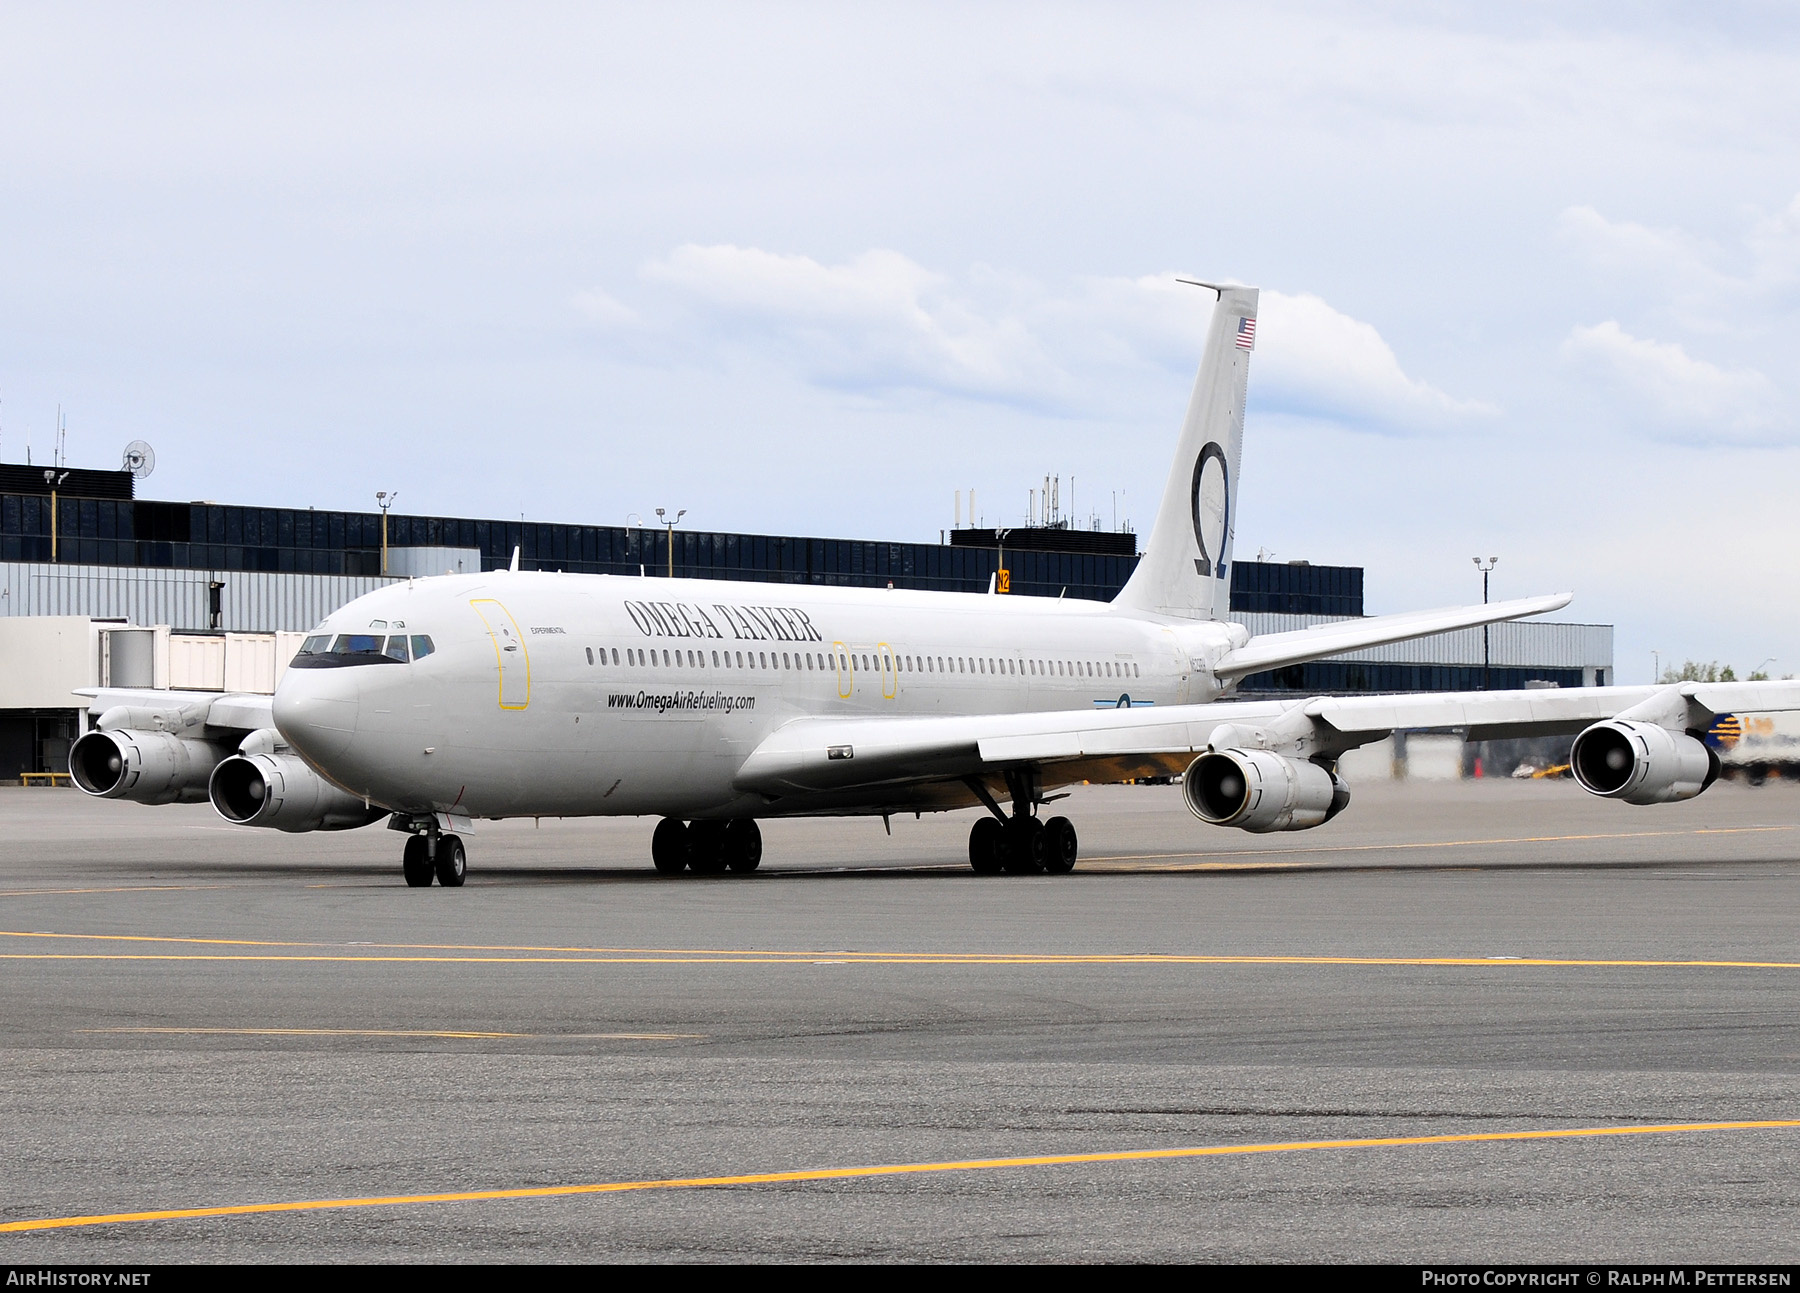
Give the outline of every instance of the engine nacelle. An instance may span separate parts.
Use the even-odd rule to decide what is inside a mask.
[[[261,752],[234,755],[217,764],[209,782],[209,797],[219,815],[236,824],[294,832],[349,829],[365,826],[388,815],[386,810],[372,806],[326,782],[299,758],[290,754]]]
[[[1577,782],[1590,793],[1639,805],[1683,801],[1697,796],[1715,781],[1721,768],[1717,755],[1696,737],[1654,724],[1615,718],[1586,728],[1572,743],[1571,769]]]
[[[101,798],[120,798],[146,804],[206,801],[209,778],[229,750],[220,743],[167,731],[118,728],[88,732],[75,742],[68,755],[71,778],[80,790]]]
[[[1332,772],[1312,762],[1292,759],[1266,750],[1234,748],[1200,754],[1189,766],[1183,780],[1183,796],[1190,810],[1203,821],[1257,833],[1309,829],[1330,820],[1346,806],[1350,797],[1349,788]]]

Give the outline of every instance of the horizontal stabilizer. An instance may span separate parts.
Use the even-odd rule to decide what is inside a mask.
[[[1315,660],[1356,650],[1470,627],[1548,613],[1569,605],[1573,594],[1565,593],[1486,604],[1336,621],[1294,631],[1257,636],[1219,660],[1214,672],[1221,678],[1237,678],[1281,666]]]

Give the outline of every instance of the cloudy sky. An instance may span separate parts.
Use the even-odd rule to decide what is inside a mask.
[[[1259,284],[1266,291],[1252,382],[1237,551],[1367,566],[1371,612],[1462,602],[1480,593],[1470,556],[1500,555],[1495,595],[1574,589],[1573,618],[1617,623],[1620,676],[1647,678],[1652,651],[1800,673],[1800,20],[1779,6],[1284,5],[897,6],[0,6],[0,461],[48,454],[57,404],[67,411],[71,464],[110,467],[138,436],[158,449],[147,496],[358,508],[397,488],[402,510],[610,523],[679,506],[701,527],[928,540],[951,523],[954,490],[974,488],[987,523],[1022,520],[1031,484],[1074,477],[1076,508],[1148,530],[1190,384],[1210,294],[1175,284],[1176,273]]]

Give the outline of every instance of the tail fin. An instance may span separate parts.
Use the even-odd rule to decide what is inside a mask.
[[[1259,292],[1256,288],[1222,287],[1218,296],[1173,465],[1144,556],[1113,605],[1192,619],[1220,619],[1229,611],[1230,562],[1235,521],[1249,355],[1254,343]]]

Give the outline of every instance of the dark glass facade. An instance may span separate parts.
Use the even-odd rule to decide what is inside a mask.
[[[125,499],[58,498],[58,561],[87,565],[142,565],[211,571],[291,571],[303,574],[381,574],[383,518],[375,511],[323,511]],[[983,592],[998,565],[993,547],[891,544],[855,538],[810,538],[676,529],[674,568],[678,578],[812,583],[961,592]],[[516,545],[525,568],[593,574],[632,574],[670,570],[670,539],[664,529],[392,515],[387,522],[391,547],[472,547],[481,551],[482,570],[509,564]],[[1363,615],[1363,571],[1353,565],[1296,565],[1239,562],[1231,567],[1231,609],[1338,616]],[[1069,553],[1012,549],[1005,555],[1015,595],[1112,600],[1139,562],[1135,553]],[[28,493],[0,494],[0,561],[50,561],[50,498]]]
[[[1240,613],[1256,612],[1361,617],[1363,613],[1363,568],[1240,561],[1231,567],[1231,610]]]
[[[381,523],[380,514],[85,498],[57,499],[57,558],[61,563],[374,576],[380,569]],[[677,530],[673,533],[675,576],[960,591],[984,591],[997,567],[995,550],[940,545]],[[661,528],[635,528],[393,515],[389,519],[389,546],[479,549],[484,570],[506,566],[517,546],[523,568],[629,575],[670,569],[669,535]],[[1009,551],[1006,555],[1013,594],[1110,600],[1136,565],[1136,555]],[[51,553],[50,500],[46,497],[0,494],[0,561],[49,561]]]
[[[380,573],[381,519],[379,514],[141,500],[58,497],[57,560],[74,564],[357,575]],[[997,551],[984,547],[677,530],[673,533],[675,576],[951,591],[984,591],[997,568]],[[479,549],[484,570],[505,567],[518,546],[523,568],[630,575],[670,570],[669,536],[661,529],[391,515],[389,546]],[[1344,615],[1362,614],[1363,572],[1360,568],[1239,562],[1232,567],[1232,611]],[[1110,600],[1128,579],[1139,558],[1131,553],[1014,550],[1005,553],[1013,594]],[[51,500],[43,495],[0,494],[0,561],[50,561]]]
[[[1240,685],[1240,694],[1303,692],[1307,694],[1331,694],[1357,692],[1475,691],[1484,690],[1484,672],[1488,675],[1487,690],[1522,690],[1528,681],[1550,682],[1569,689],[1583,686],[1582,669],[1495,667],[1485,671],[1482,665],[1448,665],[1321,661],[1296,665],[1248,676]]]

